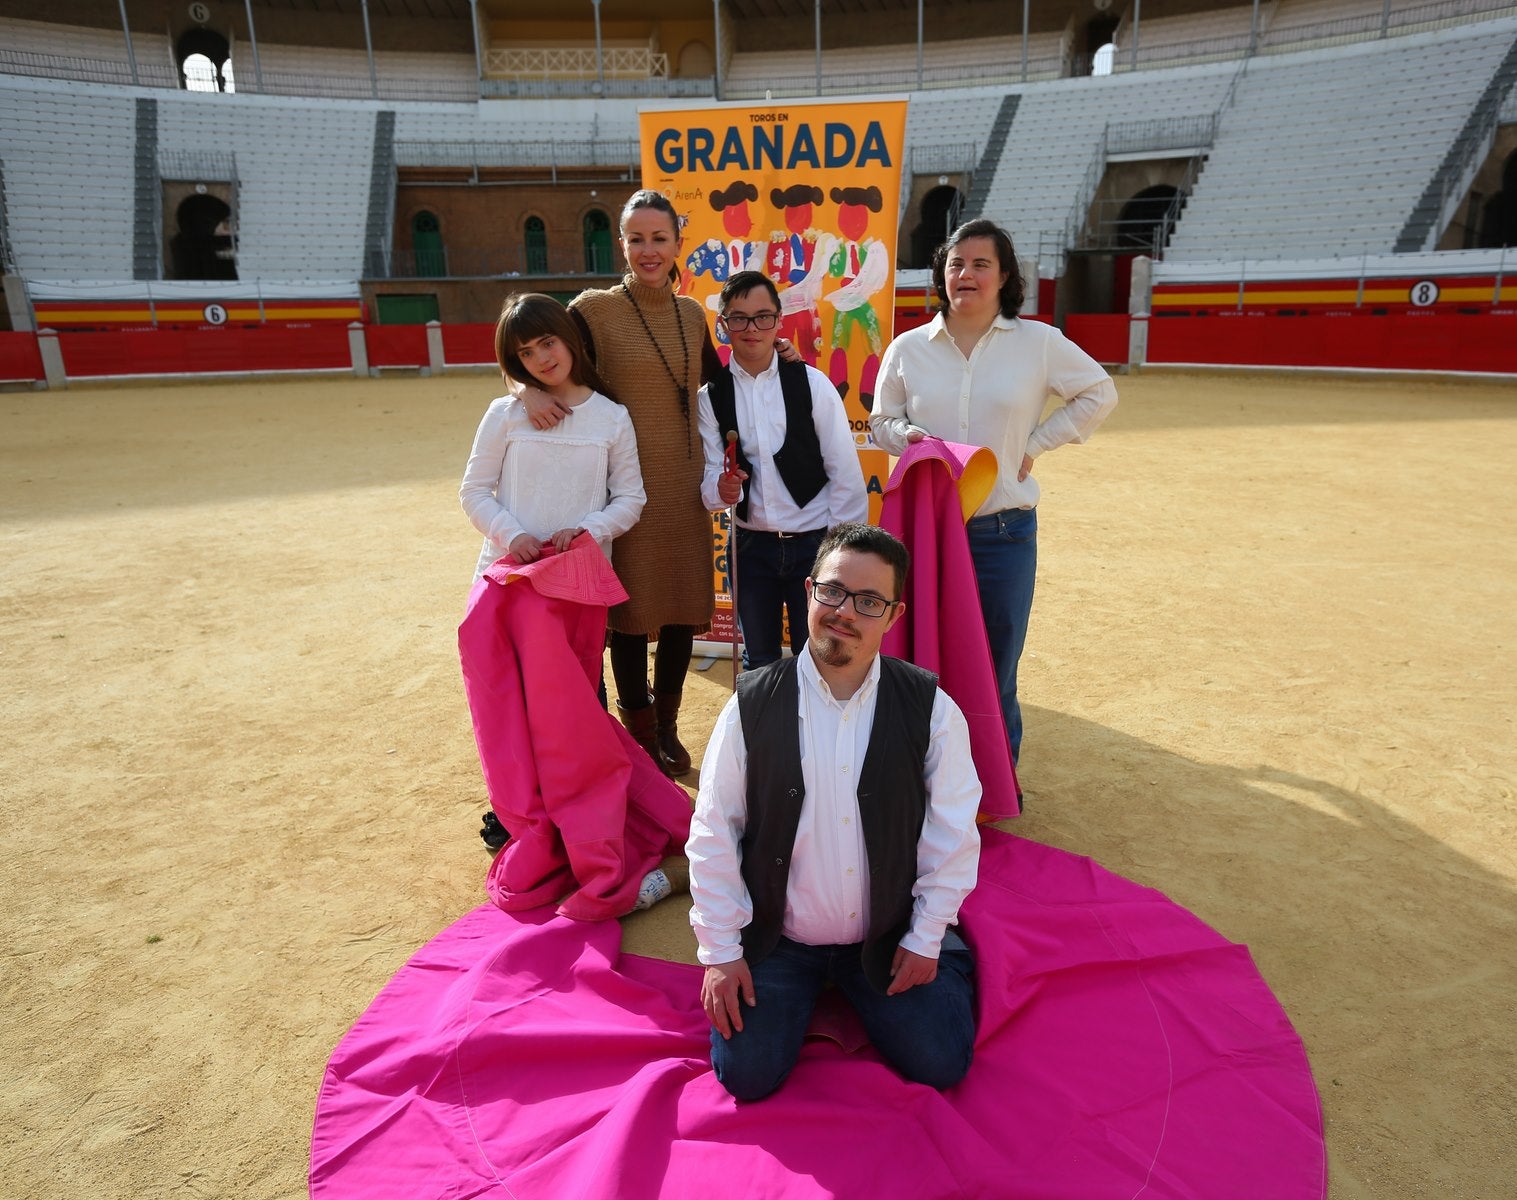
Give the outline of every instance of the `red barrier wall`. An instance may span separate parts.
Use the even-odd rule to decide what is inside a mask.
[[[141,331],[62,332],[57,336],[66,372],[70,378],[115,375],[150,374],[183,374],[269,370],[314,370],[352,367],[346,328],[336,323],[322,326],[304,326]]]
[[[1258,314],[1153,317],[1149,322],[1148,362],[1168,363],[1517,373],[1517,308],[1505,307],[1478,311],[1286,316]],[[334,324],[58,333],[66,374],[75,378],[117,375],[351,369],[347,328]],[[1130,318],[1121,314],[1074,314],[1067,319],[1067,335],[1100,362],[1125,363]],[[376,367],[425,367],[428,363],[425,326],[369,326],[364,330],[370,363]],[[454,365],[493,362],[492,325],[471,324],[442,328],[445,360]],[[0,380],[39,380],[44,377],[35,334],[0,332]]]
[[[0,331],[0,380],[13,381],[36,381],[45,378],[35,333]]]
[[[368,360],[370,368],[395,367],[426,367],[430,362],[426,339],[427,329],[426,325],[368,325],[364,331]]]
[[[1125,314],[1070,314],[1066,319],[1065,335],[1098,362],[1105,364],[1126,364],[1129,357],[1129,316]]]
[[[466,324],[442,327],[445,362],[450,365],[486,364],[495,363],[494,338],[494,324]]]
[[[1467,314],[1447,313],[1288,317],[1245,314],[1234,316],[1156,317],[1150,320],[1147,361],[1154,363],[1326,367],[1517,373],[1517,307]]]

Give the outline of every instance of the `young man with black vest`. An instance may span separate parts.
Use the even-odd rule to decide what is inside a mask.
[[[719,320],[731,344],[731,361],[699,393],[698,420],[706,462],[701,496],[710,512],[736,505],[736,614],[743,641],[743,666],[749,670],[780,658],[782,619],[788,609],[792,653],[802,643],[805,618],[804,582],[826,528],[839,522],[867,520],[866,487],[843,402],[827,376],[802,362],[783,362],[774,350],[782,308],[775,285],[759,271],[740,271],[729,277],[719,296]],[[722,469],[728,432],[738,433],[736,473]]]
[[[844,523],[825,534],[807,587],[809,640],[797,655],[740,676],[737,693],[721,713],[706,751],[688,848],[693,925],[705,970],[701,1000],[712,1025],[712,1068],[728,1091],[741,1100],[756,1100],[776,1090],[795,1065],[816,999],[827,981],[837,986],[852,1004],[875,1048],[904,1077],[939,1089],[956,1084],[968,1070],[974,1039],[973,962],[954,929],[960,905],[976,882],[979,848],[976,815],[981,794],[962,713],[924,669],[878,654],[883,635],[905,612],[901,595],[910,554],[898,540],[877,527]]]

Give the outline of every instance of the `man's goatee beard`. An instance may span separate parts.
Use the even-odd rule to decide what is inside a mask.
[[[828,636],[813,636],[810,640],[810,645],[815,656],[821,663],[831,666],[844,666],[851,662],[851,653],[840,639]]]

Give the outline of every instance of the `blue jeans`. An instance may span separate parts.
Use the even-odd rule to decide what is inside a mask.
[[[1010,509],[969,520],[967,526],[969,547],[974,565],[990,650],[1014,761],[1019,757],[1022,734],[1022,720],[1017,697],[1017,667],[1024,648],[1034,589],[1037,553],[1037,517],[1035,509]]]
[[[782,937],[773,952],[751,967],[757,1005],[741,1007],[744,1029],[725,1040],[713,1027],[711,1034],[713,1070],[724,1087],[739,1100],[758,1100],[777,1089],[796,1063],[813,1009],[825,983],[831,982],[842,991],[859,1016],[872,1044],[892,1067],[909,1080],[940,1089],[959,1083],[971,1063],[975,1030],[972,957],[959,935],[950,928],[944,936],[935,980],[893,996],[882,995],[865,979],[860,960],[860,944],[809,946]]]
[[[742,638],[743,669],[753,669],[776,661],[781,657],[782,619],[788,609],[791,649],[794,654],[807,638],[805,580],[809,575],[825,530],[821,529],[791,536],[739,527],[737,536],[736,611]]]

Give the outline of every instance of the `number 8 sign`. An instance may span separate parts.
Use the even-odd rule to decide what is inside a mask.
[[[1421,307],[1432,306],[1437,302],[1440,292],[1438,284],[1432,280],[1419,280],[1410,288],[1409,301],[1411,305]]]

